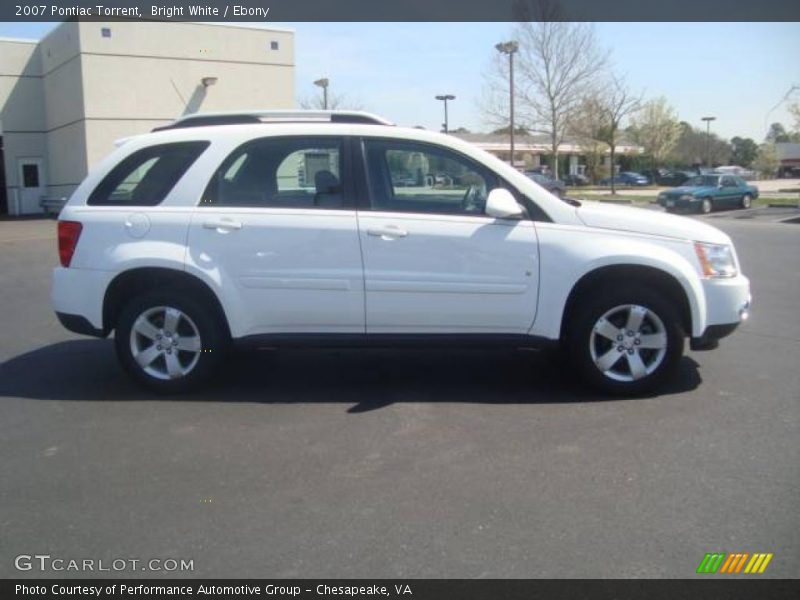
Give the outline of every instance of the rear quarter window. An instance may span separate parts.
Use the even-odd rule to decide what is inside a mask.
[[[191,141],[156,145],[143,148],[126,157],[107,174],[89,197],[87,204],[92,205],[121,206],[155,206],[161,203],[187,170],[209,145],[209,141]]]

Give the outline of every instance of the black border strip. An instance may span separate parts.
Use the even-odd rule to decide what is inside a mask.
[[[649,0],[487,0],[198,0],[170,0],[159,3],[154,0],[124,0],[105,3],[107,9],[125,9],[115,15],[97,12],[98,0],[72,0],[65,2],[46,0],[15,0],[0,3],[0,20],[36,22],[61,21],[74,18],[99,21],[140,20],[242,22],[261,21],[265,23],[290,22],[460,22],[545,20],[638,22],[651,21],[715,22],[776,21],[800,21],[800,2],[789,0],[763,0],[744,2],[725,0],[672,0],[668,3]],[[198,6],[206,7],[203,11],[189,9]],[[157,12],[158,7],[171,9]]]

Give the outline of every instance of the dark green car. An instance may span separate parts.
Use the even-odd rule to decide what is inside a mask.
[[[730,208],[749,208],[753,200],[759,197],[758,187],[750,185],[740,177],[734,175],[720,174],[706,174],[693,176],[681,186],[662,192],[658,196],[658,203],[669,212],[678,211],[685,211],[698,212],[706,214],[715,209]]]

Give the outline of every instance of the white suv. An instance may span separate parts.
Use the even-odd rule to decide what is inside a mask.
[[[688,336],[693,348],[712,347],[746,318],[751,296],[729,236],[700,221],[638,209],[559,199],[498,159],[455,137],[396,126],[364,112],[278,112],[193,115],[146,135],[128,139],[90,173],[61,212],[58,227],[60,266],[54,270],[52,300],[61,323],[71,331],[103,337],[113,331],[120,362],[135,378],[160,392],[190,389],[209,375],[232,341],[271,346],[286,344],[397,344],[406,342],[460,344],[561,345],[578,371],[590,384],[612,393],[637,393],[654,388],[675,370]]]

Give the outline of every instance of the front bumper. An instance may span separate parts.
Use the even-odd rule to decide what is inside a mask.
[[[752,303],[749,281],[746,277],[740,275],[730,279],[711,279],[703,280],[703,284],[706,298],[706,308],[707,312],[706,327],[700,335],[692,338],[689,346],[694,350],[712,349],[718,345],[719,340],[732,334],[742,322],[748,319]]]
[[[692,199],[670,198],[671,197],[664,198],[658,197],[658,204],[668,210],[685,211],[698,211],[701,203],[699,198]]]

